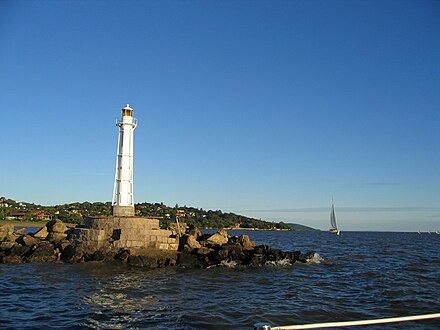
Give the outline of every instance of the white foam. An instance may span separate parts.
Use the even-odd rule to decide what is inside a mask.
[[[325,261],[324,258],[323,258],[317,253],[313,253],[313,257],[307,259],[307,263],[313,263],[318,264]]]

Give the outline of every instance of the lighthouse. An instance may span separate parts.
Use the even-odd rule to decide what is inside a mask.
[[[122,110],[121,118],[116,120],[116,124],[119,128],[116,168],[113,197],[112,201],[113,211],[113,216],[120,217],[134,216],[135,213],[134,208],[133,181],[133,152],[134,130],[137,126],[137,120],[133,116],[133,109],[127,104]]]

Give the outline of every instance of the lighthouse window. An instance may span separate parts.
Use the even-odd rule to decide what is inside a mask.
[[[127,109],[123,109],[122,112],[122,116],[132,116],[132,110]]]

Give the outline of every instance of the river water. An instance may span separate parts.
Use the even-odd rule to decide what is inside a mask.
[[[46,264],[0,264],[0,328],[5,329],[233,329],[252,329],[256,322],[268,322],[273,325],[285,325],[404,316],[440,312],[440,235],[423,233],[343,232],[340,237],[324,232],[305,232],[233,231],[234,235],[247,234],[259,244],[268,244],[284,250],[316,251],[327,261],[317,264],[297,264],[287,267],[237,268],[217,268],[201,270],[175,268],[155,269],[131,268],[120,263]],[[367,329],[440,329],[440,319],[372,327]]]

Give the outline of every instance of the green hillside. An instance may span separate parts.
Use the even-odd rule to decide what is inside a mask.
[[[284,230],[296,230],[302,226],[294,227],[282,222],[271,222],[244,216],[219,210],[204,210],[199,208],[175,205],[173,208],[162,203],[150,203],[144,202],[135,204],[136,216],[155,217],[160,219],[162,228],[166,228],[170,223],[175,222],[177,211],[181,212],[180,221],[201,228],[250,228]],[[25,202],[19,202],[1,196],[0,201],[0,220],[12,219],[15,212],[24,212],[26,215],[19,219],[22,221],[38,221],[39,219],[30,211],[41,210],[45,211],[50,218],[57,218],[68,223],[73,223],[82,224],[87,216],[106,216],[111,215],[112,206],[110,202],[80,202],[51,206],[46,206]]]

